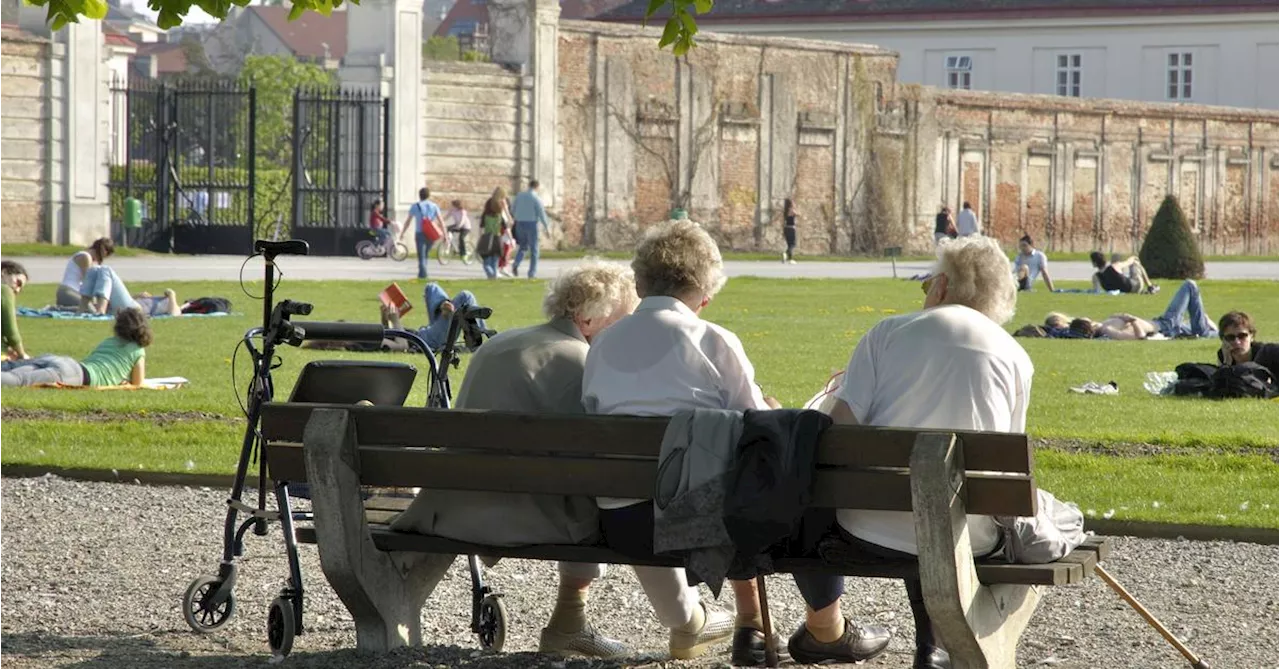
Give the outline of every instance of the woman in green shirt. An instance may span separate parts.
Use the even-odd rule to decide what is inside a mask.
[[[66,356],[44,355],[33,359],[18,361],[5,361],[0,370],[0,385],[11,387],[58,383],[69,386],[141,385],[145,378],[145,348],[154,340],[147,316],[139,309],[131,308],[118,311],[114,326],[114,336],[103,341],[82,362]]]
[[[27,272],[21,264],[11,261],[2,261],[0,265],[0,337],[6,359],[24,360],[30,357],[25,350],[17,325],[16,312],[16,295],[20,293],[27,282]]]

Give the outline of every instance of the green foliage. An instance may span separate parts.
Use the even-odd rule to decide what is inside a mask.
[[[290,185],[288,169],[260,169],[256,170],[255,229],[268,229],[279,217],[283,217],[286,232],[292,219],[292,200],[290,196]],[[145,218],[154,219],[156,215],[155,169],[153,165],[134,163],[128,176],[137,187],[132,195],[143,203]],[[112,188],[110,200],[111,217],[113,221],[122,221],[124,214],[124,203],[128,196],[124,188]],[[184,185],[210,181],[207,168],[189,167],[180,170],[178,177]],[[247,192],[242,190],[227,190],[231,197],[229,210],[247,217],[248,205]],[[237,183],[245,178],[242,171],[226,168],[215,168],[212,181],[224,183]],[[125,166],[111,166],[111,183],[126,184]],[[178,204],[177,214],[180,219],[185,218],[184,206],[180,200]],[[217,187],[208,189],[218,193]]]
[[[422,49],[424,60],[445,61],[452,61],[459,60],[461,52],[459,42],[456,36],[433,36],[423,42]]]
[[[670,45],[675,56],[685,55],[695,44],[694,36],[698,31],[694,14],[704,14],[712,10],[715,0],[651,0],[646,12],[646,21],[664,7],[671,5],[671,16],[667,19],[659,47],[664,48]],[[232,6],[246,7],[251,0],[148,0],[148,7],[158,12],[157,23],[161,29],[170,29],[181,25],[192,6],[196,6],[217,19],[225,19]],[[103,19],[107,12],[106,0],[24,0],[30,4],[47,8],[47,20],[55,31],[69,22],[78,22],[80,16],[96,19]],[[314,11],[326,16],[346,2],[358,6],[360,0],[292,0],[289,19],[294,20],[308,11]],[[269,0],[263,4],[274,5],[282,4],[282,0]]]
[[[1196,239],[1175,197],[1169,194],[1164,200],[1142,245],[1139,256],[1150,277],[1168,279],[1199,279],[1204,277],[1204,262]]]
[[[666,20],[663,33],[659,43],[659,48],[672,47],[672,51],[675,56],[685,55],[695,44],[694,37],[698,30],[693,14],[705,14],[713,8],[714,0],[650,0],[645,15],[646,22],[665,7],[670,6],[670,17]]]
[[[298,89],[330,88],[337,85],[337,75],[317,64],[301,62],[291,56],[277,55],[250,55],[245,58],[238,80],[243,86],[256,88],[257,103],[256,122],[256,145],[258,158],[287,168],[291,152],[293,96]]]

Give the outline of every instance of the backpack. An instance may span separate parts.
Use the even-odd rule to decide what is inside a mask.
[[[1248,362],[1239,364],[1221,366],[1215,372],[1211,380],[1213,385],[1206,396],[1219,399],[1234,398],[1256,398],[1269,399],[1277,397],[1276,381],[1268,369],[1254,362]]]
[[[1003,537],[1002,555],[1008,562],[1018,564],[1044,564],[1060,560],[1084,542],[1086,535],[1084,531],[1084,517],[1076,504],[1059,500],[1046,490],[1038,489],[1037,494],[1037,515],[1030,517],[997,516],[993,519],[999,527]]]
[[[180,313],[189,314],[229,313],[231,309],[231,302],[225,298],[217,297],[202,297],[190,301],[183,305]]]
[[[1197,363],[1183,363],[1174,368],[1178,378],[1174,385],[1172,394],[1176,396],[1204,396],[1212,390],[1214,384],[1213,379],[1214,375],[1217,371],[1217,366],[1211,364]]]

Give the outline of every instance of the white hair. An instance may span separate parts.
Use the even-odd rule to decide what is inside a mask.
[[[593,258],[587,258],[560,272],[558,276],[548,284],[543,303],[543,312],[548,318],[587,319],[601,319],[609,317],[619,309],[633,309],[640,299],[636,294],[633,271],[622,265]]]
[[[947,282],[945,303],[964,305],[982,313],[1001,326],[1013,318],[1015,310],[1017,287],[1009,268],[1009,260],[995,239],[986,236],[974,235],[951,240],[943,240],[938,247],[938,258],[934,274],[946,274]]]
[[[692,291],[698,293],[698,297],[712,298],[724,284],[723,263],[717,244],[701,226],[689,220],[672,220],[651,226],[638,245],[631,266],[635,272],[637,289],[646,296],[657,295],[682,298]]]

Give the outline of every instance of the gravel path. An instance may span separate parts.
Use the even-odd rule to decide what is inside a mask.
[[[6,668],[156,669],[174,667],[225,669],[268,664],[264,630],[267,607],[286,574],[278,529],[265,538],[250,537],[236,593],[239,614],[221,633],[202,637],[188,631],[180,612],[180,595],[192,577],[213,572],[219,553],[225,491],[69,481],[48,477],[41,479],[3,479],[2,647]],[[1123,539],[1107,567],[1214,667],[1273,667],[1277,653],[1277,548],[1272,546]],[[423,612],[424,633],[434,645],[375,657],[354,652],[354,631],[349,616],[323,579],[314,547],[302,547],[302,559],[307,589],[306,634],[299,637],[286,666],[350,669],[524,668],[599,669],[617,664],[553,660],[531,654],[554,597],[555,572],[551,563],[505,561],[487,572],[505,597],[511,623],[505,655],[482,654],[468,630],[469,584],[464,561],[458,560]],[[1019,666],[1082,669],[1098,667],[1186,667],[1179,656],[1096,578],[1085,585],[1051,588],[1021,646]],[[638,651],[659,651],[666,641],[630,571],[615,567],[593,590],[588,614],[604,633],[627,640]],[[892,651],[863,667],[909,667],[910,614],[900,584],[885,580],[849,579],[844,605],[858,619],[879,621],[897,629]],[[773,577],[770,592],[775,621],[787,632],[802,619],[802,604],[788,577]],[[727,649],[722,654],[696,663],[669,663],[640,656],[628,666],[725,666]]]

